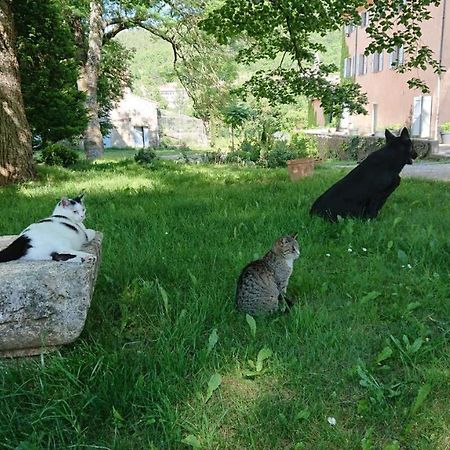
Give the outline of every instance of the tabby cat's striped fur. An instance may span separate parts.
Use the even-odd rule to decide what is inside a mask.
[[[265,256],[258,260],[249,263],[242,271],[238,280],[236,294],[236,305],[238,309],[253,316],[267,314],[279,311],[284,311],[286,307],[286,302],[290,306],[288,301],[285,296],[288,284],[293,268],[294,260],[298,258],[300,253],[297,238],[297,233],[292,235],[283,236],[276,240],[272,248]]]

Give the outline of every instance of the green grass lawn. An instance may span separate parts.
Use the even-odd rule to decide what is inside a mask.
[[[0,235],[18,233],[32,221],[48,216],[60,196],[86,190],[88,214],[86,225],[104,232],[103,260],[86,326],[79,340],[55,353],[32,359],[0,360],[0,447],[7,449],[113,449],[122,450],[195,448],[212,449],[444,449],[450,447],[450,323],[449,250],[450,189],[448,184],[406,179],[388,201],[377,220],[370,222],[346,221],[333,225],[307,215],[313,199],[347,170],[318,167],[313,176],[292,184],[284,170],[219,166],[179,165],[159,160],[154,171],[126,160],[97,164],[76,170],[40,168],[40,180],[0,190]],[[254,336],[245,316],[234,311],[235,282],[243,265],[266,252],[278,236],[298,230],[302,256],[295,264],[288,291],[298,302],[290,314],[257,319]]]

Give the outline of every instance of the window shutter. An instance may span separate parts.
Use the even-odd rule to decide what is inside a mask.
[[[398,50],[398,63],[399,65],[404,63],[404,48],[402,45]]]
[[[389,67],[392,68],[393,68],[394,64],[395,52],[394,54],[395,50],[394,48],[394,51],[390,53],[389,54]]]

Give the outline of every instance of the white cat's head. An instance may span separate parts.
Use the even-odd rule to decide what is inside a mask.
[[[86,209],[83,200],[83,193],[72,199],[63,196],[56,206],[53,212],[53,215],[61,215],[66,217],[75,222],[81,222],[85,219],[86,213]]]

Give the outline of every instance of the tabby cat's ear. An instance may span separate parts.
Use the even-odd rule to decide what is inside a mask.
[[[298,236],[298,232],[293,232],[292,234],[291,232],[291,237],[296,240]]]
[[[59,203],[59,205],[63,207],[63,208],[67,207],[70,203],[69,199],[66,197],[62,197]]]

